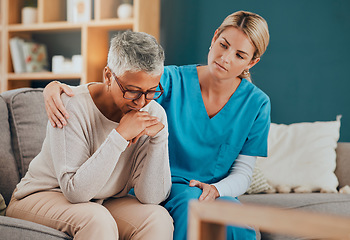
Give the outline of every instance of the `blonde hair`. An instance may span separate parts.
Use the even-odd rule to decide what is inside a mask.
[[[257,14],[245,11],[238,11],[226,17],[218,29],[217,38],[226,28],[230,27],[234,27],[243,31],[248,37],[251,41],[255,48],[255,51],[252,60],[256,59],[261,57],[266,50],[269,43],[269,32],[267,23],[264,18],[263,18]],[[250,74],[246,74],[242,73],[239,77],[242,78],[250,78]]]

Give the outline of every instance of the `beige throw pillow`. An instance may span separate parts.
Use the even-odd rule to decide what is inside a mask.
[[[336,121],[322,122],[311,122],[297,123],[288,125],[280,124],[271,124],[268,140],[269,147],[267,158],[258,158],[256,165],[260,168],[270,185],[277,189],[278,192],[309,192],[313,191],[330,192],[337,192],[338,180],[334,173],[336,166],[336,153],[335,151],[339,137],[340,121],[341,116],[338,116]]]

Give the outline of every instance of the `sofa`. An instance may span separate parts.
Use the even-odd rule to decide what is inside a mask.
[[[25,174],[28,168],[30,162],[39,152],[44,139],[48,120],[46,115],[43,97],[42,93],[43,89],[36,89],[26,88],[13,90],[1,93],[0,98],[0,189],[0,193],[5,200],[6,205],[8,205],[13,191],[20,180]],[[64,239],[73,239],[64,233],[42,225],[31,222],[4,216],[0,216],[0,239],[12,240],[25,239],[45,240]]]
[[[45,136],[46,128],[48,122],[45,109],[42,93],[43,89],[25,88],[13,90],[0,93],[0,194],[4,197],[6,205],[9,203],[12,193],[16,185],[25,174],[28,168],[29,163],[39,152]],[[274,206],[285,208],[294,208],[298,209],[350,216],[350,194],[328,193],[306,193],[302,194],[290,193],[286,194],[276,193],[274,194],[246,194],[239,197],[241,202]],[[38,240],[43,239],[72,239],[62,232],[34,223],[5,216],[0,216],[0,239],[34,239]],[[337,149],[337,168],[335,172],[339,181],[339,188],[350,184],[350,143],[345,143],[339,142]],[[284,236],[281,236],[262,233],[261,235],[262,239],[288,239]]]

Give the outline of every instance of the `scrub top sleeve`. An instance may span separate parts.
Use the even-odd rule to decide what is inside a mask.
[[[268,98],[262,105],[258,114],[254,122],[246,140],[240,153],[240,154],[244,155],[253,156],[267,157],[268,145],[268,136],[270,125],[271,120],[270,119],[270,114],[271,108],[270,101]]]
[[[176,67],[174,66],[166,66],[165,68],[164,66],[164,71],[162,75],[160,80],[160,84],[162,85],[164,91],[160,98],[156,99],[156,101],[162,105],[162,103],[171,97],[172,80],[175,74]]]

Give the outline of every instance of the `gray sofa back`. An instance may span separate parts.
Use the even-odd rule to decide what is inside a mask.
[[[12,193],[16,185],[25,174],[28,168],[30,161],[40,152],[43,141],[45,137],[48,120],[45,111],[44,101],[42,93],[43,89],[22,88],[5,92],[0,95],[0,130],[1,134],[0,141],[0,192],[4,197],[6,203],[9,203]]]
[[[8,112],[6,103],[4,99],[0,95],[0,192],[3,196],[7,205],[13,190],[20,179],[11,144],[11,136],[8,119]]]

